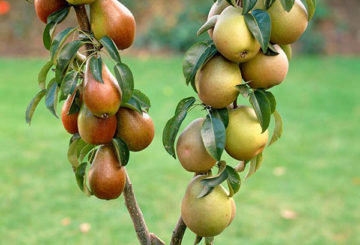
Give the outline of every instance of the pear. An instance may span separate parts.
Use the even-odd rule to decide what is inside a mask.
[[[117,119],[118,123],[117,128],[117,136],[124,140],[128,147],[130,151],[140,151],[144,149],[150,145],[154,137],[154,133],[155,131],[153,122],[151,118],[148,113],[143,112],[143,114],[133,110],[125,108],[120,108],[117,114]]]
[[[126,175],[125,168],[121,166],[120,162],[118,160],[114,149],[112,145],[102,145],[97,151],[88,174],[89,184],[91,190],[94,195],[100,199],[110,200],[111,199],[115,199],[119,197],[123,191],[125,186],[126,180]]]
[[[115,135],[117,123],[117,120],[115,115],[108,118],[101,118],[97,117],[91,113],[88,109],[85,104],[82,104],[79,114],[78,119],[78,127],[79,133],[82,139],[89,144],[93,144],[96,145],[110,143]]]
[[[249,30],[247,26],[241,9],[229,6],[222,12],[217,21],[214,28],[213,39],[216,47],[219,52],[226,58],[231,61],[238,63],[246,62],[252,58],[258,53],[260,49],[260,45],[259,43]]]
[[[231,218],[228,225],[229,227],[230,225],[233,221],[236,215],[236,204],[234,200],[235,199],[231,199],[232,213]]]
[[[77,112],[78,113],[69,114],[69,112],[75,96],[76,94],[76,90],[71,96],[70,94],[64,103],[61,110],[61,118],[63,125],[65,129],[68,133],[73,134],[78,133],[78,128],[77,121],[79,113]]]
[[[190,123],[184,130],[179,137],[176,148],[177,150],[177,155],[179,160],[182,165],[187,171],[199,173],[205,173],[209,171],[217,162],[214,158],[210,156],[205,147],[203,143],[201,135],[201,131],[204,120],[203,118],[198,118]]]
[[[253,109],[247,106],[240,106],[236,109],[229,110],[229,122],[228,126],[226,130],[226,144],[225,148],[228,154],[232,157],[238,160],[246,161],[251,159],[257,155],[262,152],[268,142],[269,134],[268,129],[262,134],[262,129],[260,124]]]
[[[47,19],[49,15],[63,8],[67,5],[67,2],[64,0],[35,0],[34,3],[36,13],[38,17],[42,22],[47,23]]]
[[[224,108],[233,102],[238,96],[239,92],[236,86],[242,83],[242,78],[239,66],[238,65],[227,60],[220,55],[216,55],[205,64],[202,69],[198,71],[199,73],[195,79],[197,90],[199,97],[203,103],[210,106],[214,108]]]
[[[122,96],[121,90],[115,77],[111,73],[104,63],[102,67],[102,72],[103,84],[95,79],[90,69],[90,60],[88,60],[86,66],[85,76],[84,81],[83,98],[84,102],[89,110],[96,116],[105,118],[110,117],[116,113],[120,107]]]
[[[308,24],[308,14],[306,9],[304,5],[300,0],[296,0],[290,12],[285,11],[282,6],[280,0],[276,0],[272,6],[268,10],[269,16],[270,14],[272,24],[271,37],[271,42],[278,44],[289,44],[293,43],[299,39],[306,29]]]
[[[202,198],[198,198],[204,187],[200,181],[208,176],[196,176],[188,186],[184,197],[182,201],[181,212],[182,219],[189,229],[199,236],[204,237],[212,237],[221,233],[229,224],[233,213],[232,202],[225,189],[220,185],[215,187],[209,194]]]
[[[70,4],[75,5],[88,4],[92,3],[96,0],[65,0]]]
[[[241,70],[243,77],[245,81],[250,81],[249,85],[253,88],[261,88],[268,89],[279,84],[283,82],[286,77],[288,70],[289,66],[289,62],[287,57],[285,53],[278,45],[274,45],[274,47],[279,54],[275,56],[267,56],[260,52],[251,60],[245,63],[241,64]]]
[[[106,35],[113,39],[118,48],[123,50],[131,46],[135,39],[136,25],[135,19],[132,13],[123,4],[116,0],[95,0],[95,2],[90,5],[90,21],[92,30],[96,38],[99,40]]]
[[[285,45],[279,45],[285,53],[287,57],[289,62],[291,61],[292,57],[293,54],[291,45],[289,44]]]
[[[220,15],[224,9],[231,5],[225,0],[217,0],[212,6],[209,12],[208,16],[208,20],[212,17],[216,15]],[[213,37],[213,28],[212,28],[208,30],[208,33],[211,38]]]

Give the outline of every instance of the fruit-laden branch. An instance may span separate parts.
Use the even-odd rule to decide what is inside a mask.
[[[126,172],[126,183],[124,191],[124,195],[125,203],[130,215],[133,222],[136,233],[139,241],[141,245],[163,245],[166,244],[155,235],[149,232],[144,219],[142,212],[137,203],[132,186],[130,179]],[[84,4],[82,5],[75,5],[74,7],[76,14],[78,23],[82,31],[87,32],[91,32],[91,28]],[[87,44],[86,48],[88,49],[87,55],[90,55],[93,49],[93,45]],[[78,59],[85,59],[82,55],[78,54]]]
[[[173,232],[171,241],[170,245],[181,245],[183,237],[185,233],[187,227],[184,222],[182,218],[183,217],[180,217],[176,226]]]

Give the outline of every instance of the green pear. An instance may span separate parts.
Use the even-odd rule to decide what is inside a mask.
[[[292,57],[293,54],[291,45],[289,44],[285,45],[279,45],[285,53],[287,57],[289,62],[291,61]]]
[[[238,63],[242,63],[247,61],[251,59],[258,53],[260,49],[260,45],[259,43],[249,30],[247,26],[241,9],[229,6],[222,12],[217,21],[214,28],[213,39],[216,47],[221,54],[226,58],[231,61]]]
[[[202,237],[212,237],[221,233],[229,224],[233,213],[232,200],[228,195],[225,189],[220,185],[214,188],[211,193],[202,198],[198,198],[204,187],[200,181],[208,176],[196,176],[188,186],[184,197],[182,201],[181,212],[182,219],[189,229],[193,231],[196,234]]]
[[[70,4],[75,5],[88,4],[92,3],[96,0],[65,0]]]
[[[116,0],[95,0],[95,2],[90,5],[90,21],[92,30],[96,38],[99,40],[106,35],[113,39],[118,48],[123,50],[130,47],[134,41],[135,38],[136,26],[135,18],[128,8],[126,8],[123,4]]]
[[[288,70],[289,66],[289,62],[287,57],[285,53],[278,45],[274,45],[274,47],[279,54],[275,56],[267,56],[260,52],[251,60],[245,63],[241,63],[241,70],[243,77],[245,81],[250,81],[249,85],[253,88],[261,88],[268,89],[279,84],[283,82],[286,77]]]
[[[262,129],[260,124],[253,109],[247,106],[240,106],[237,108],[229,111],[229,124],[226,130],[226,145],[225,149],[230,156],[238,160],[246,161],[251,159],[257,155],[262,152],[268,142],[269,134],[268,129],[262,134]]]
[[[195,80],[198,94],[201,101],[205,104],[210,106],[214,108],[225,108],[235,100],[238,96],[239,92],[236,86],[242,83],[242,78],[239,66],[235,63],[229,61],[220,55],[216,55],[205,64],[199,72]]]
[[[308,24],[308,14],[306,9],[304,5],[300,0],[296,0],[290,12],[285,11],[282,6],[280,0],[276,0],[272,6],[268,10],[269,16],[270,14],[272,24],[271,37],[271,42],[278,44],[289,44],[293,43],[299,39],[306,29]]]
[[[119,197],[123,191],[125,186],[126,180],[126,175],[125,168],[121,166],[121,165],[117,158],[114,147],[111,145],[102,145],[97,151],[95,157],[89,170],[88,176],[90,189],[94,195],[100,199],[110,200],[111,199],[115,199]]]
[[[215,165],[217,161],[209,155],[203,143],[201,135],[201,131],[204,120],[203,118],[198,118],[190,123],[184,130],[179,137],[176,148],[177,150],[177,155],[179,160],[182,165],[187,171],[199,173],[205,173],[209,170]]]

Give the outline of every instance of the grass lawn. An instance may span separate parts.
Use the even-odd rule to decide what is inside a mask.
[[[216,238],[215,244],[228,245],[276,245],[285,244],[328,245],[337,244],[360,245],[360,105],[359,101],[360,81],[360,58],[326,57],[297,57],[293,62],[287,79],[282,86],[272,89],[278,100],[278,109],[282,115],[285,125],[283,138],[273,146],[265,150],[263,167],[243,185],[239,193],[235,197],[237,205],[237,215],[232,225],[220,236]],[[85,197],[79,190],[66,156],[69,137],[62,128],[61,122],[50,114],[41,103],[30,127],[25,124],[24,113],[26,106],[38,89],[36,80],[37,74],[45,60],[36,59],[0,59],[0,181],[0,244],[52,245],[63,244],[110,244],[133,245],[138,244],[133,228],[122,199],[114,201],[104,201]],[[137,88],[141,88],[152,100],[152,108],[150,112],[156,126],[156,136],[153,143],[146,151],[131,155],[128,171],[132,179],[137,197],[151,231],[155,233],[168,242],[180,211],[180,204],[186,185],[193,175],[184,171],[178,162],[171,158],[162,147],[161,139],[162,129],[168,118],[172,116],[177,102],[183,97],[193,95],[192,89],[185,86],[181,71],[181,58],[156,58],[152,60],[124,58],[134,72]],[[187,231],[183,244],[193,244],[194,235]],[[203,112],[196,109],[185,122],[184,126]],[[80,232],[80,224],[89,223],[91,228],[88,233]],[[234,166],[236,162],[226,157]]]

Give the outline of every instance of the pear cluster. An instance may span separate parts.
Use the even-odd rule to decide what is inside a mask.
[[[287,74],[292,53],[290,44],[298,40],[305,30],[308,24],[308,14],[301,0],[296,0],[292,9],[288,12],[283,9],[280,0],[276,0],[270,8],[266,10],[264,0],[259,0],[254,8],[266,11],[271,19],[271,33],[270,42],[273,47],[273,54],[264,53],[260,44],[248,27],[241,7],[230,6],[226,0],[219,0],[213,4],[208,16],[208,21],[216,15],[216,22],[207,32],[213,41],[218,52],[199,68],[195,77],[195,88],[199,98],[206,108],[215,109],[227,109],[229,117],[226,133],[225,151],[233,158],[240,161],[247,162],[262,153],[268,142],[269,138],[268,130],[264,131],[253,108],[245,105],[232,104],[238,97],[240,92],[236,85],[242,85],[244,80],[254,91],[258,89],[266,90],[282,83]],[[189,185],[182,203],[181,211],[184,222],[193,232],[202,237],[212,237],[218,235],[230,224],[236,213],[236,207],[233,200],[221,185],[216,186],[209,194],[199,198],[205,186],[201,182],[207,175],[200,175],[210,172],[217,162],[209,153],[204,144],[201,132],[205,118],[198,118],[190,123],[179,136],[176,147],[178,159],[185,170],[198,174]]]

